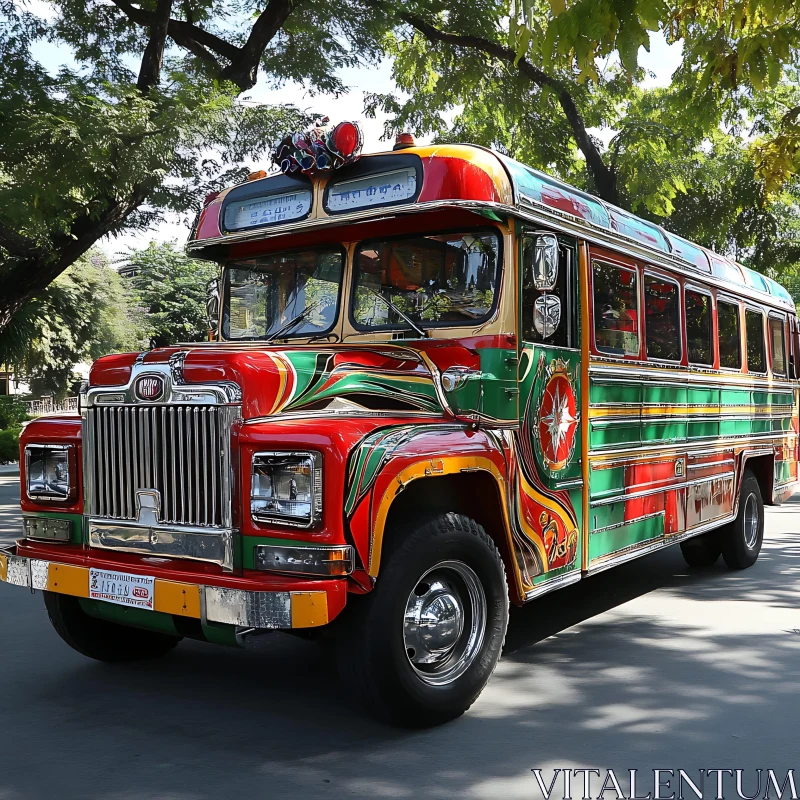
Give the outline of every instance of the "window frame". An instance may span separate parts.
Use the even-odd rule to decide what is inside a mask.
[[[788,349],[786,315],[770,310],[767,315],[768,342],[769,344],[769,366],[770,374],[782,378],[788,378],[788,364],[789,360]],[[773,319],[780,322],[783,336],[783,348],[784,368],[784,372],[776,372],[774,365],[774,358],[773,336],[772,327],[770,323]]]
[[[348,321],[355,332],[362,333],[415,333],[407,323],[402,323],[399,327],[387,326],[374,327],[361,325],[355,319],[356,274],[358,270],[357,261],[358,252],[363,246],[373,242],[385,242],[406,239],[445,236],[452,234],[474,234],[489,233],[495,236],[498,242],[497,259],[493,304],[485,318],[478,320],[466,320],[462,322],[432,322],[427,320],[414,322],[425,330],[453,328],[479,328],[491,322],[496,318],[500,305],[505,269],[505,238],[503,232],[499,227],[489,226],[462,227],[446,230],[437,230],[418,233],[407,233],[381,237],[371,237],[363,239],[354,239],[351,246],[348,297]]]
[[[222,341],[241,342],[253,342],[266,341],[268,336],[254,337],[230,338],[230,284],[228,273],[230,269],[242,269],[238,265],[249,259],[255,260],[301,252],[313,252],[336,251],[341,255],[341,275],[337,297],[336,312],[331,326],[326,330],[303,335],[289,334],[280,337],[274,340],[279,342],[289,339],[296,339],[300,340],[319,336],[330,336],[335,330],[341,319],[344,296],[344,286],[347,279],[349,255],[348,248],[344,243],[332,243],[328,245],[319,245],[272,251],[253,256],[248,259],[229,259],[223,263],[220,279],[221,287],[220,312],[220,337]],[[226,306],[228,310],[227,331],[225,329],[225,312]]]
[[[648,362],[670,365],[681,365],[684,360],[684,340],[685,322],[683,313],[682,302],[683,297],[681,284],[679,280],[647,267],[643,271],[641,288],[642,298],[642,318],[644,322],[643,329],[644,333],[642,345],[644,354],[644,360]],[[648,356],[647,343],[647,333],[646,282],[648,277],[652,277],[664,282],[673,284],[677,290],[678,320],[678,330],[680,351],[677,359],[656,358]]]
[[[713,370],[718,369],[718,357],[717,346],[718,342],[717,327],[717,301],[711,289],[697,284],[686,283],[683,288],[684,294],[683,307],[684,323],[682,331],[686,347],[686,362],[689,366],[702,369]],[[686,295],[688,291],[708,297],[711,303],[710,336],[711,364],[705,364],[690,360],[688,337],[688,317],[686,313]]]
[[[642,315],[643,289],[642,270],[639,265],[634,265],[619,263],[609,258],[590,253],[591,294],[588,299],[591,312],[591,345],[595,356],[622,361],[643,361],[643,355],[644,340],[642,334]],[[595,288],[595,263],[632,273],[636,276],[637,284],[636,290],[638,351],[636,355],[632,354],[619,355],[605,351],[598,347],[596,339]]]
[[[715,305],[715,354],[716,362],[720,371],[725,371],[731,373],[742,373],[744,364],[744,354],[742,346],[743,319],[742,304],[739,299],[731,295],[722,294],[721,296],[717,293]],[[722,303],[732,306],[737,309],[738,329],[738,343],[739,363],[738,367],[728,367],[722,365],[720,341],[719,312],[719,307]]]
[[[742,303],[743,310],[744,324],[742,331],[744,334],[744,353],[747,357],[747,375],[767,376],[770,371],[770,365],[768,360],[766,339],[765,334],[765,322],[766,316],[762,307],[755,306],[750,303]],[[747,321],[747,312],[759,314],[762,322],[761,327],[762,349],[764,367],[764,371],[754,371],[750,368],[748,348]]]

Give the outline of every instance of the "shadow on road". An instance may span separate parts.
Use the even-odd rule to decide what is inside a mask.
[[[705,571],[687,571],[676,547],[602,574],[513,611],[503,660],[487,690],[468,716],[432,731],[397,731],[372,721],[345,695],[336,675],[330,648],[281,634],[264,637],[264,650],[239,651],[186,642],[162,661],[132,666],[108,666],[84,660],[67,649],[46,626],[40,596],[0,594],[6,637],[12,644],[1,660],[5,699],[1,725],[8,734],[0,753],[0,797],[7,797],[220,798],[252,791],[264,797],[540,797],[529,769],[574,766],[625,769],[792,766],[800,671],[800,616],[797,612],[800,534],[787,532],[769,540],[756,567],[733,573],[720,564]],[[796,503],[769,514],[786,514]]]

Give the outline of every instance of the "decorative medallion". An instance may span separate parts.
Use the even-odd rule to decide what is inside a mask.
[[[536,432],[542,456],[548,469],[554,472],[562,470],[570,461],[574,452],[579,416],[576,397],[568,366],[563,360],[555,359],[547,369],[545,376],[546,381],[539,407]]]
[[[144,401],[155,402],[163,397],[165,390],[165,381],[160,375],[152,374],[140,376],[134,384],[134,391],[137,398]]]

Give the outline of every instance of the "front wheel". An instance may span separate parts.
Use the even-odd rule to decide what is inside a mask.
[[[732,569],[744,569],[753,565],[758,558],[763,541],[764,527],[764,508],[758,481],[752,471],[746,470],[742,480],[738,510],[736,519],[720,531],[720,541],[723,558],[727,566]]]
[[[181,641],[180,637],[124,626],[89,616],[81,607],[77,598],[45,591],[43,595],[49,618],[55,630],[68,645],[83,655],[96,660],[108,662],[126,662],[153,659],[165,655]]]
[[[496,546],[480,525],[468,518],[451,512],[435,518],[403,534],[391,552],[385,552],[382,571],[374,590],[368,596],[356,599],[337,641],[337,653],[342,679],[373,714],[392,724],[413,727],[436,725],[460,716],[470,707],[485,686],[500,657],[508,620],[508,594],[503,563]]]
[[[721,552],[717,530],[688,539],[680,544],[680,548],[685,561],[688,566],[698,568],[709,567],[716,563]]]

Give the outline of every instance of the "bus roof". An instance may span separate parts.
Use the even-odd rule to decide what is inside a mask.
[[[274,175],[247,181],[208,198],[190,238],[187,250],[198,255],[238,241],[266,238],[323,223],[361,221],[393,211],[421,210],[427,204],[448,202],[513,210],[544,210],[583,226],[636,242],[641,247],[682,262],[682,267],[717,283],[722,282],[744,292],[759,292],[794,308],[794,303],[788,291],[774,280],[667,231],[661,227],[506,156],[476,145],[434,145],[363,156],[356,162],[335,171],[309,176],[300,174]]]

